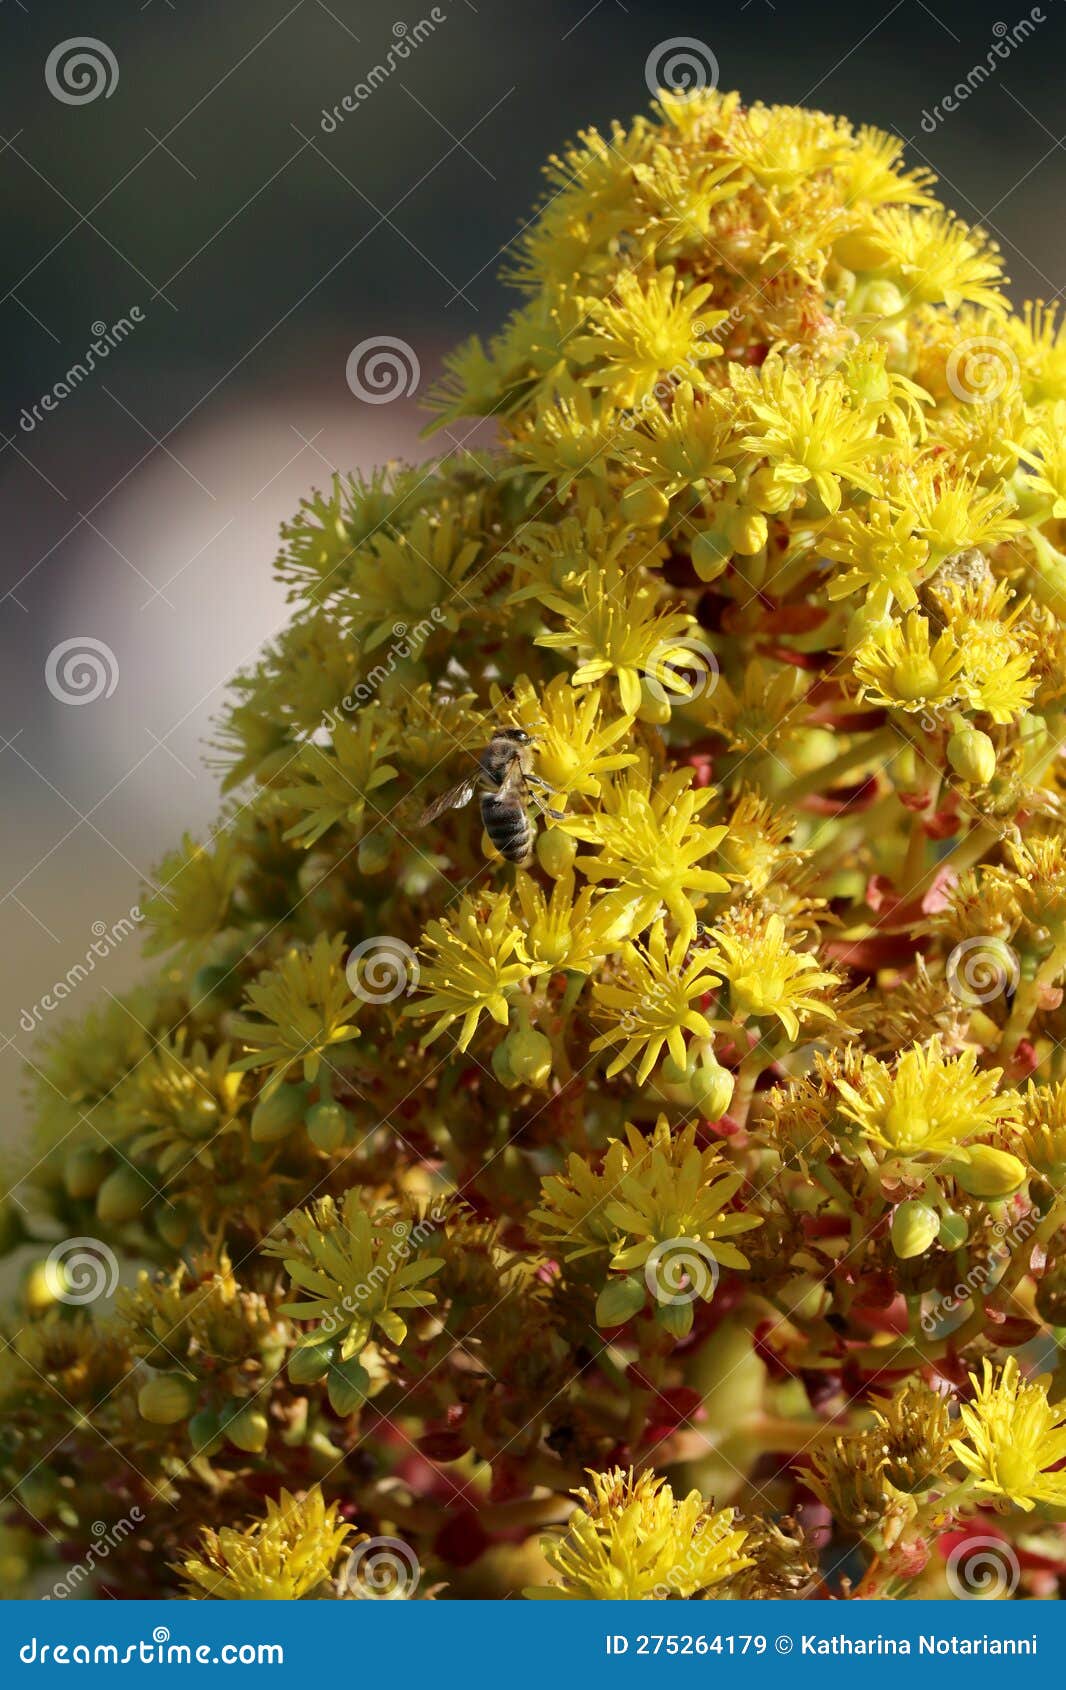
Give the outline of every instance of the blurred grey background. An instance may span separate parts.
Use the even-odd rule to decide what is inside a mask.
[[[722,86],[767,100],[813,104],[897,132],[939,176],[946,203],[999,238],[1016,298],[1055,298],[1066,281],[1061,87],[1064,36],[1062,0],[992,7],[909,0],[864,5],[756,0],[710,6],[592,0],[409,0],[132,0],[127,4],[0,0],[0,181],[6,237],[0,262],[0,497],[3,503],[0,698],[0,945],[0,1083],[8,1100],[33,1044],[34,1005],[137,901],[141,880],[186,828],[203,829],[217,806],[217,779],[202,757],[229,678],[285,620],[284,598],[269,574],[279,522],[334,469],[427,454],[415,399],[371,406],[353,397],[344,375],[350,350],[366,337],[397,336],[415,349],[425,390],[450,342],[497,326],[510,302],[495,273],[539,191],[542,160],[584,124],[628,118],[648,103],[644,64],[660,42],[688,35],[714,52]],[[105,46],[98,97],[73,103],[52,93],[45,72],[54,49],[84,35]],[[57,644],[102,641],[99,698],[71,706],[48,689],[47,663]],[[139,969],[137,935],[122,939],[45,1026],[128,984]],[[100,366],[49,411],[39,403],[101,331],[124,318],[130,323]],[[329,133],[320,119],[402,41],[408,57]],[[929,115],[991,53],[996,66],[941,123]],[[18,1107],[6,1105],[0,1137],[17,1131]]]

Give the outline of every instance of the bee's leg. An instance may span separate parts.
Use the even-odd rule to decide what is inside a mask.
[[[549,795],[553,795],[555,790],[551,788],[549,784],[539,777],[533,774],[526,774],[524,778],[526,782],[527,786],[532,786]]]
[[[538,793],[529,790],[528,795],[530,800],[542,813],[551,818],[557,820],[565,819],[565,812],[550,808]]]

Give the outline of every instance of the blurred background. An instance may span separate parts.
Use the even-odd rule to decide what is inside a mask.
[[[0,697],[0,940],[4,962],[0,987],[0,1137],[20,1130],[15,1092],[35,1034],[129,984],[140,966],[129,918],[144,878],[185,829],[202,830],[217,808],[217,777],[203,757],[229,679],[286,620],[284,598],[270,576],[279,522],[334,471],[425,454],[418,403],[453,341],[497,327],[510,302],[495,273],[538,193],[542,160],[582,125],[626,118],[648,103],[644,66],[661,42],[694,36],[717,60],[720,85],[763,100],[813,104],[892,131],[910,142],[910,161],[936,170],[945,202],[997,236],[1017,299],[1057,297],[1066,280],[1066,154],[1060,130],[1063,2],[982,4],[757,0],[704,6],[613,0],[381,0],[134,0],[121,4],[2,0],[0,179],[6,237],[0,262],[0,498],[3,502]],[[418,366],[411,396],[380,405],[360,400],[345,379],[352,348],[383,336],[406,341]],[[41,997],[91,950],[98,941],[94,970],[56,1011],[41,1010]],[[108,352],[66,393],[56,387],[102,334]],[[407,52],[383,78],[373,72],[399,43]],[[361,83],[354,111],[328,116]],[[952,91],[991,56],[996,69]]]

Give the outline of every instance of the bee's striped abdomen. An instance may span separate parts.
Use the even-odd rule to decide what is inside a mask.
[[[519,864],[526,862],[532,853],[533,828],[525,809],[514,797],[501,798],[496,793],[485,793],[481,799],[481,814],[485,829],[492,843],[506,860]]]

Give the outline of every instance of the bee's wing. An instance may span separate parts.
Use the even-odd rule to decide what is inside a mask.
[[[475,774],[466,778],[449,789],[425,808],[419,820],[419,826],[427,825],[448,809],[458,809],[470,802],[478,786],[478,776]]]

